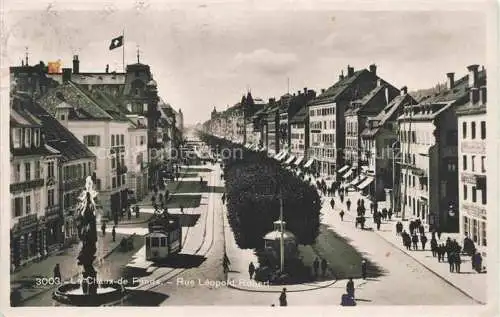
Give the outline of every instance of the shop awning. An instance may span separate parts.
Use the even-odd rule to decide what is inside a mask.
[[[363,181],[366,177],[362,175],[358,176],[349,183],[348,186],[356,186],[354,185],[358,184]]]
[[[300,156],[302,157],[298,157],[296,161],[293,163],[298,166],[303,160],[304,157]]]
[[[285,164],[289,164],[293,161],[295,160],[295,156],[293,155],[291,155],[285,162]]]
[[[350,176],[352,175],[353,171],[352,169],[350,170],[345,174],[342,176],[345,180],[346,179]]]
[[[374,178],[369,176],[368,177],[357,185],[358,188],[362,190],[363,189],[365,188],[374,181]]]
[[[308,168],[313,164],[314,160],[314,158],[312,158],[308,160],[304,166],[304,168]]]
[[[340,174],[341,174],[345,172],[349,169],[350,166],[348,165],[343,166],[341,169],[340,169],[336,172]]]

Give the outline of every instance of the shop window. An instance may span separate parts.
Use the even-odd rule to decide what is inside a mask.
[[[481,128],[480,126],[481,132],[481,139],[486,139],[486,123],[485,121],[481,121]]]

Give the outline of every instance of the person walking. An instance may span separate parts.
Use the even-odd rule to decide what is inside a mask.
[[[56,280],[57,279],[56,283],[60,283],[62,282],[61,278],[60,265],[61,264],[57,263],[54,268],[53,270],[54,280]]]
[[[363,259],[361,263],[361,269],[362,277],[365,281],[366,280],[367,274],[367,264],[366,260]]]
[[[420,238],[420,241],[422,245],[422,250],[425,250],[425,246],[427,242],[427,236],[426,238],[425,234],[422,234]]]
[[[455,254],[453,253],[448,253],[447,259],[448,257],[449,271],[453,273],[454,272],[454,268]]]
[[[333,211],[335,204],[335,203],[334,199],[333,197],[330,201],[330,204]]]
[[[103,237],[105,236],[106,232],[106,224],[107,223],[103,222],[101,228]]]
[[[435,257],[436,257],[437,253],[437,249],[438,245],[437,246],[437,241],[434,236],[431,239],[430,243],[431,245],[432,256]]]
[[[225,192],[224,192],[221,198],[222,202],[223,206],[224,205],[226,200],[226,196]]]
[[[314,274],[316,278],[318,276],[319,264],[319,260],[316,256],[316,258],[313,263]]]
[[[136,205],[134,209],[136,216],[136,218],[139,218],[139,207]]]
[[[388,218],[390,222],[393,214],[392,208],[389,208],[388,213]]]
[[[112,241],[115,242],[116,240],[116,232],[115,227],[117,226],[113,226],[112,231]]]
[[[412,236],[412,241],[414,250],[417,250],[418,248],[418,236],[414,233]]]
[[[441,238],[441,233],[442,233],[440,228],[437,229],[437,235],[439,241]]]
[[[341,219],[342,222],[343,220],[344,214],[345,214],[343,210],[341,210],[339,214]]]
[[[351,203],[350,199],[348,198],[346,202],[346,205],[348,212],[350,211]]]
[[[281,293],[279,298],[280,306],[287,306],[287,299],[286,292],[286,288],[283,288],[282,292]]]
[[[349,296],[353,298],[355,297],[354,292],[355,294],[354,284],[352,278],[353,277],[349,277],[349,279],[346,285],[346,292],[348,295]]]
[[[425,233],[425,229],[423,225],[421,225],[418,227],[420,235],[424,235]]]
[[[399,220],[396,224],[396,235],[401,235],[403,229],[403,225]]]
[[[455,252],[454,263],[455,267],[455,271],[456,273],[460,273],[461,259],[460,254],[459,252]]]
[[[326,275],[327,265],[327,261],[324,259],[323,258],[321,262],[322,276],[324,277]]]
[[[248,272],[249,272],[249,276],[251,280],[253,277],[254,272],[255,274],[255,267],[253,263],[254,262],[250,262]]]

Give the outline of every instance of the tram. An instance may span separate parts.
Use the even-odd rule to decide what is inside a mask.
[[[159,262],[167,259],[172,255],[179,253],[182,248],[182,229],[179,216],[170,214],[165,211],[161,214],[155,214],[148,224],[149,233],[145,235],[146,257],[146,261]]]

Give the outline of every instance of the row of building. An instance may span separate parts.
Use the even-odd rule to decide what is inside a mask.
[[[416,100],[406,87],[398,89],[377,75],[377,65],[371,65],[366,69],[355,70],[348,66],[345,74],[341,72],[337,82],[317,95],[315,91],[306,88],[293,94],[287,93],[277,100],[271,98],[266,102],[255,103],[250,92],[235,106],[219,113],[214,108],[210,120],[204,123],[204,128],[208,133],[240,143],[253,150],[264,151],[286,164],[315,173],[325,178],[344,183],[362,192],[373,200],[389,202],[395,212],[406,218],[418,218],[433,227],[468,235],[479,245],[486,246],[486,212],[487,208],[486,171],[486,70],[476,65],[467,66],[465,75],[456,80],[454,73],[448,73],[446,87],[430,91]]]
[[[87,177],[91,176],[98,192],[99,204],[104,220],[114,220],[122,210],[135,201],[141,200],[158,181],[160,169],[168,168],[172,164],[171,155],[182,143],[183,113],[175,110],[158,96],[157,86],[149,66],[138,62],[127,66],[124,73],[109,72],[107,65],[104,72],[81,73],[78,56],[73,56],[73,68],[63,68],[61,72],[49,73],[43,61],[36,65],[30,65],[27,57],[21,66],[11,67],[10,124],[11,181],[10,185],[11,201],[11,263],[14,270],[31,261],[51,253],[77,240],[77,206]]]

